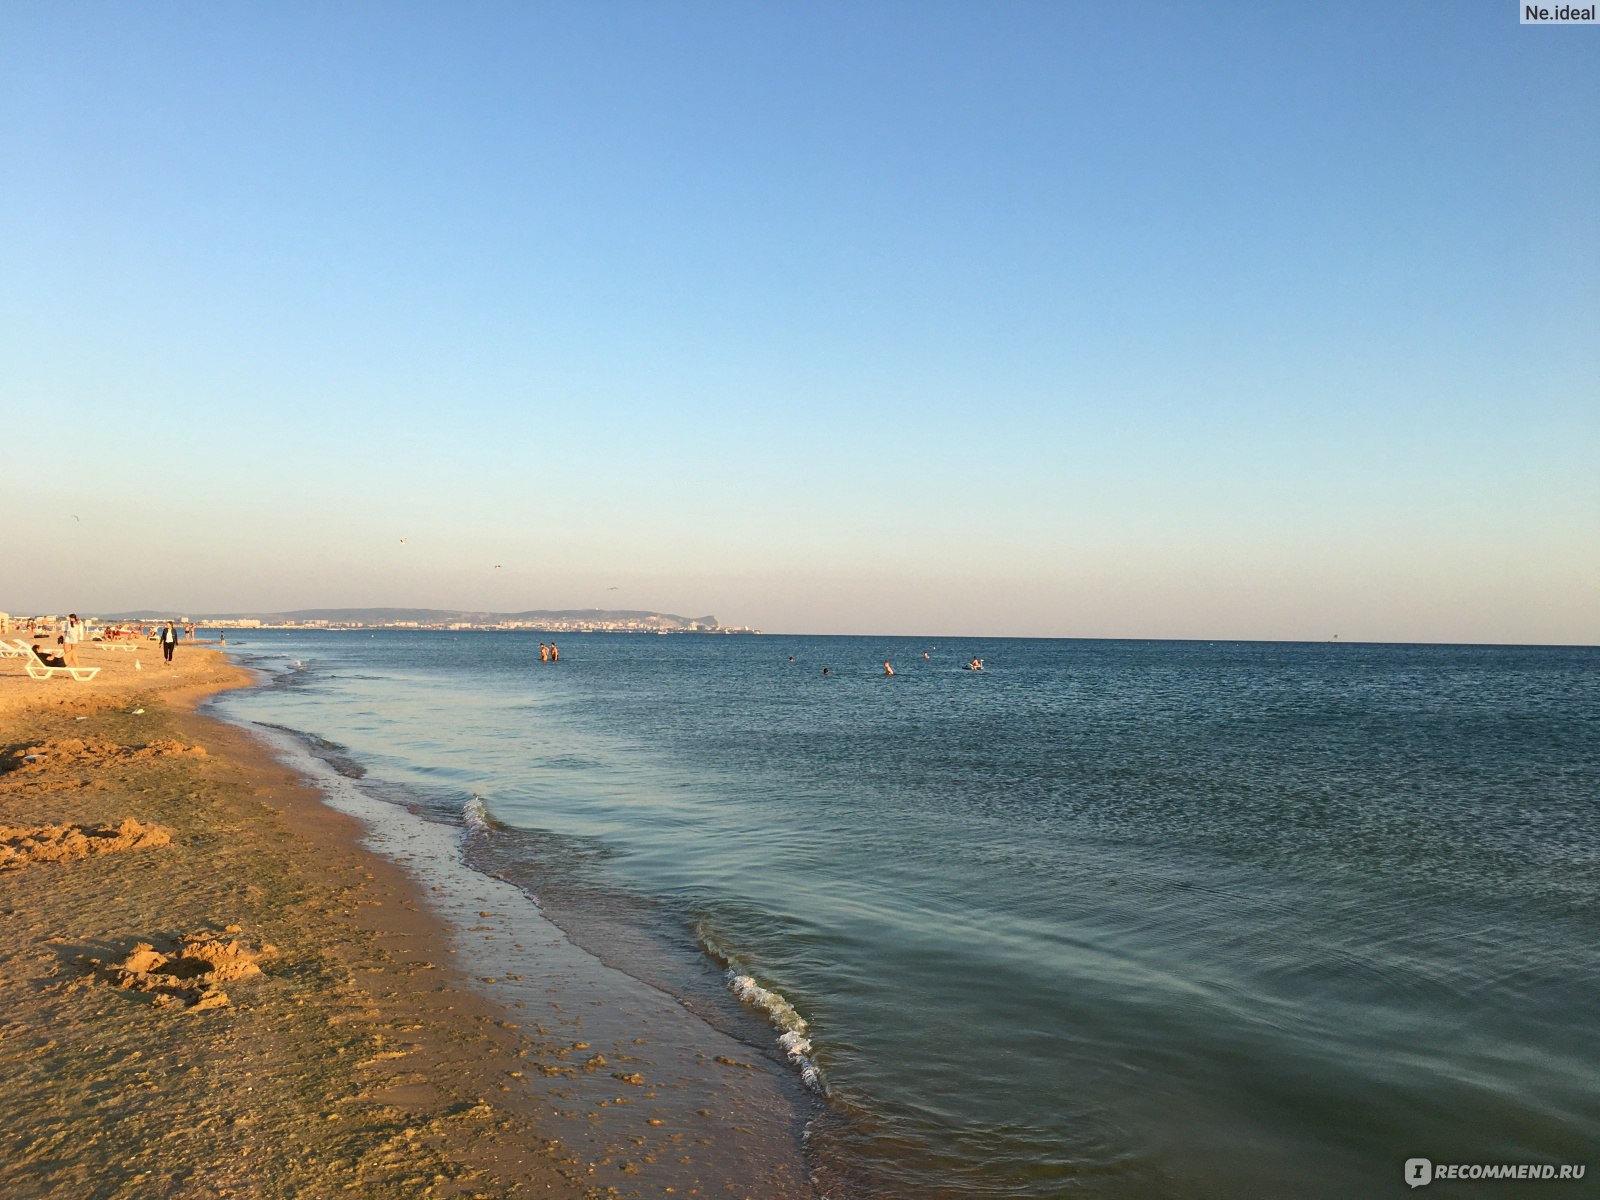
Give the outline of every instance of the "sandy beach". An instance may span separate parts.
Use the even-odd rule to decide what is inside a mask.
[[[85,646],[81,662],[103,668],[93,681],[30,680],[17,659],[0,660],[0,1101],[0,1193],[9,1196],[465,1196],[812,1195],[798,1150],[799,1118],[792,1085],[777,1067],[712,1034],[666,998],[586,959],[514,887],[460,869],[440,831],[393,809],[391,822],[311,780],[253,734],[195,711],[208,695],[253,682],[220,651],[184,644],[168,668],[152,644],[131,652]]]

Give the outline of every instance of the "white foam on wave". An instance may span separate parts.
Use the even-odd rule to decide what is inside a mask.
[[[779,1031],[778,1044],[807,1087],[824,1096],[829,1092],[822,1072],[812,1057],[813,1046],[807,1035],[808,1023],[781,993],[761,986],[707,925],[700,923],[695,931],[704,950],[724,965],[727,987],[739,1000],[761,1010]]]
[[[483,797],[475,793],[463,804],[462,815],[464,824],[469,834],[480,834],[490,832],[493,827]]]
[[[725,972],[729,988],[740,1000],[762,1010],[780,1033],[777,1042],[808,1088],[825,1095],[827,1089],[820,1070],[812,1058],[813,1045],[806,1035],[808,1024],[787,999],[776,991],[763,987],[751,976],[740,971],[736,965],[730,965]]]

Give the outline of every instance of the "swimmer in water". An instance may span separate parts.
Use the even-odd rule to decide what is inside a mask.
[[[884,673],[886,677],[892,677],[895,673],[889,661],[885,660],[884,665]]]

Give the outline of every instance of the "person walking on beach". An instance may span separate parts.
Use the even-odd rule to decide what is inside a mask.
[[[60,653],[65,666],[78,666],[77,648],[82,636],[82,626],[76,613],[71,613],[67,621],[60,641],[61,649]]]
[[[168,665],[172,662],[174,649],[178,639],[177,631],[172,621],[167,621],[161,632],[160,638],[164,660]]]

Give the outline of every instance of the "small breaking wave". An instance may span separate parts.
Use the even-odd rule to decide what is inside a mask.
[[[315,674],[310,665],[298,660],[287,660],[280,654],[242,649],[230,645],[228,649],[239,663],[262,674],[261,686],[269,690],[286,690],[306,686],[314,680]]]
[[[366,767],[351,756],[347,747],[306,731],[267,721],[253,722],[262,728],[271,729],[294,738],[316,758],[322,761],[339,774],[349,779],[362,779],[366,774]]]
[[[828,1095],[827,1083],[813,1057],[813,1046],[807,1035],[809,1024],[784,995],[759,984],[736,958],[722,949],[714,937],[702,928],[699,937],[704,948],[725,965],[725,981],[730,992],[742,1002],[760,1010],[779,1033],[777,1043],[806,1086],[821,1095]]]
[[[473,793],[462,807],[462,819],[469,835],[490,833],[495,828],[492,818],[489,816],[485,801],[481,795]]]
[[[808,1024],[781,994],[761,986],[749,975],[739,973],[735,967],[728,967],[726,974],[729,989],[741,1000],[764,1011],[773,1025],[781,1031],[777,1041],[807,1087],[821,1094],[826,1094],[826,1087],[819,1069],[811,1056],[814,1047],[806,1035]]]

